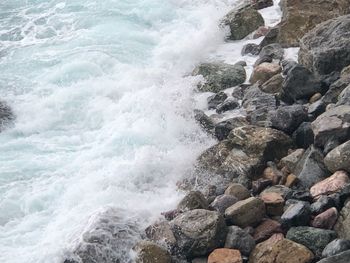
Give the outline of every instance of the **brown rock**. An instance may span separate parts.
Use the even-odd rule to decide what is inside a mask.
[[[293,172],[297,164],[302,157],[305,151],[304,149],[298,149],[292,152],[288,155],[281,159],[280,163],[280,167],[281,166],[287,167],[290,172]]]
[[[256,67],[255,68],[250,79],[250,83],[254,84],[259,81],[261,84],[266,82],[267,81],[272,77],[277,74],[281,72],[281,68],[278,64],[270,63],[266,63],[266,62],[261,64]]]
[[[238,250],[223,248],[222,248],[214,250],[209,256],[208,259],[208,263],[243,263],[240,251]]]
[[[310,98],[309,103],[311,104],[317,101],[322,98],[322,94],[320,93],[316,93]]]
[[[282,88],[282,84],[284,80],[283,76],[281,74],[277,74],[275,75],[261,85],[260,89],[264,92],[273,94],[281,92]]]
[[[168,221],[166,221],[162,222],[156,223],[146,228],[145,230],[147,238],[157,243],[163,243],[172,248],[176,245],[176,239],[171,229],[171,227]]]
[[[284,235],[280,233],[272,235],[269,239],[261,243],[257,244],[253,251],[251,253],[249,259],[249,263],[273,263],[266,261],[266,259],[267,255],[271,253],[273,245],[280,241],[284,239]]]
[[[269,31],[270,30],[269,27],[264,26],[260,26],[255,32],[253,35],[253,39],[257,39],[258,38],[266,35]]]
[[[340,191],[344,186],[350,182],[349,178],[346,172],[344,171],[338,171],[333,174],[333,175],[326,179],[318,183],[311,187],[310,192],[313,197],[318,197],[316,196],[327,194],[331,194]]]
[[[169,253],[163,248],[154,243],[147,241],[141,241],[134,247],[134,251],[137,253],[136,262],[137,263],[171,263],[171,258]]]
[[[311,224],[311,226],[318,228],[329,229],[333,229],[334,226],[338,218],[338,212],[336,208],[333,207],[329,209],[320,214],[315,217]]]
[[[260,178],[257,180],[252,182],[252,188],[253,194],[258,194],[262,191],[267,187],[272,185],[272,180],[268,179]]]
[[[304,246],[287,239],[283,239],[276,242],[272,242],[272,247],[270,242],[268,242],[269,240],[259,244],[256,248],[251,254],[249,260],[250,263],[310,263],[314,259],[314,255],[309,249]]]
[[[268,167],[264,170],[263,174],[263,178],[268,179],[270,179],[274,185],[279,183],[280,180],[282,176],[282,173],[274,167]]]
[[[285,186],[290,187],[291,187],[297,184],[298,180],[298,177],[297,176],[293,174],[289,174],[287,177],[285,184]]]
[[[272,216],[279,216],[283,214],[284,203],[284,199],[283,198],[280,194],[271,192],[269,194],[268,192],[266,193],[261,194],[260,198],[264,201],[267,215]]]
[[[270,219],[266,219],[255,229],[253,237],[257,244],[258,243],[259,243],[266,240],[272,236],[274,234],[283,232],[281,226],[282,225],[278,222]]]
[[[240,184],[236,183],[235,183],[233,184],[232,184],[226,189],[225,194],[227,195],[231,195],[235,196],[238,200],[243,200],[248,198],[251,196],[250,193],[247,188]]]

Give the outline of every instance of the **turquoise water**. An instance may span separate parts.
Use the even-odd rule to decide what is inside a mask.
[[[7,101],[17,116],[15,123],[0,135],[0,262],[9,263],[60,262],[65,252],[71,250],[90,217],[107,206],[125,209],[131,216],[140,218],[141,224],[145,225],[158,217],[160,212],[172,208],[181,196],[176,190],[175,183],[190,170],[196,157],[204,148],[213,143],[197,126],[191,115],[193,107],[192,92],[196,79],[184,76],[201,60],[223,42],[223,33],[217,27],[218,20],[228,9],[230,2],[215,0],[108,0],[101,1],[85,0],[56,1],[52,0],[1,0],[0,8],[0,99]]]

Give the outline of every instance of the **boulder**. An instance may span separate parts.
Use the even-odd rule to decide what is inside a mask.
[[[327,144],[331,142],[337,142],[329,150],[333,149],[340,144],[346,141],[348,138],[350,130],[350,106],[342,105],[328,110],[324,113],[319,116],[316,120],[312,122],[312,129],[316,138],[314,142],[316,146],[326,148]]]
[[[265,219],[260,225],[255,228],[253,237],[256,243],[259,243],[268,239],[274,234],[279,233],[283,233],[283,231],[280,223],[276,221],[269,219]]]
[[[257,56],[260,52],[261,48],[260,46],[254,43],[249,43],[245,45],[244,45],[241,51],[241,54],[242,56],[249,55]]]
[[[233,110],[240,106],[240,105],[237,99],[233,98],[230,98],[221,103],[222,104],[217,105],[216,110],[217,113],[220,114],[226,111]]]
[[[303,149],[297,149],[292,152],[287,156],[281,159],[280,164],[283,167],[287,167],[290,172],[293,172],[297,164],[302,157],[305,152],[305,150]]]
[[[322,253],[322,257],[330,257],[336,255],[345,251],[348,250],[350,251],[350,240],[342,239],[335,239],[326,246]],[[349,253],[349,257],[350,259],[350,255]]]
[[[311,195],[315,198],[321,195],[327,195],[332,194],[338,192],[340,192],[342,188],[344,188],[349,182],[350,184],[350,180],[347,173],[343,171],[337,171],[331,176],[318,183],[311,187],[310,191]]]
[[[208,109],[216,109],[217,106],[222,103],[226,100],[228,96],[227,95],[225,92],[221,91],[207,98],[208,105]]]
[[[299,62],[314,72],[319,75],[327,75],[336,72],[340,72],[342,69],[350,64],[350,33],[349,29],[350,25],[350,15],[338,17],[320,24],[310,31],[300,40]],[[345,5],[343,8],[344,12],[349,13],[349,5],[347,0],[338,1]],[[324,12],[325,9],[319,13],[322,17],[327,17],[326,13],[330,12]],[[312,7],[319,6],[319,2]],[[327,0],[325,3],[329,4]]]
[[[225,210],[229,207],[236,203],[238,200],[236,196],[230,195],[225,194],[223,195],[217,196],[214,200],[210,205],[211,208],[216,211],[222,214],[224,214]]]
[[[282,84],[284,80],[283,76],[280,74],[276,74],[264,83],[262,84],[260,88],[263,92],[273,94],[280,93],[282,88]]]
[[[250,198],[240,201],[236,203],[230,207],[226,209],[225,213],[225,217],[230,224],[239,226],[243,228],[249,226],[255,226],[261,221],[265,214],[265,206],[263,201],[259,199],[254,197],[250,197]]]
[[[265,203],[266,211],[267,215],[272,216],[281,216],[283,213],[284,203],[284,199],[280,194],[276,193],[266,193],[266,192],[262,194],[261,193],[260,197],[264,202]]]
[[[145,231],[147,238],[156,243],[164,245],[170,248],[170,249],[174,249],[176,245],[176,240],[174,235],[171,229],[171,227],[168,221],[162,221],[164,222],[159,222],[152,225],[146,228]]]
[[[246,90],[243,98],[242,105],[246,111],[248,120],[254,125],[265,126],[268,124],[267,118],[268,112],[277,108],[278,103],[275,96],[273,94],[269,94],[264,92],[259,89],[258,85],[253,85]]]
[[[287,233],[286,238],[303,245],[310,249],[316,256],[321,256],[323,250],[332,240],[336,239],[337,235],[335,231],[331,230],[326,230],[312,227],[302,226],[294,227],[290,229]]]
[[[181,214],[171,221],[171,225],[176,239],[180,254],[184,255],[188,258],[193,258],[206,255],[215,249],[224,245],[227,232],[227,229],[224,218],[217,212],[200,209],[195,209]]]
[[[297,164],[294,170],[294,174],[298,177],[299,181],[299,185],[305,188],[309,188],[328,177],[330,174],[324,164],[323,159],[324,157],[322,152],[318,149],[311,145],[305,152],[300,160]]]
[[[339,254],[323,259],[317,262],[318,263],[347,263],[349,262],[350,254],[350,249]]]
[[[15,117],[15,116],[12,110],[5,102],[1,101],[0,102],[0,132],[1,132],[9,125],[14,121]]]
[[[200,110],[194,110],[194,117],[195,119],[203,129],[204,130],[209,133],[211,133],[215,126],[214,121],[202,111]]]
[[[270,59],[282,60],[284,55],[284,50],[280,44],[276,43],[272,44],[270,44],[263,47],[260,52],[259,55],[259,57],[263,57],[266,56],[272,58]]]
[[[239,250],[242,254],[248,256],[255,246],[255,242],[252,236],[244,230],[239,227],[235,226],[232,226],[228,227],[228,233],[226,238],[225,247],[226,248],[235,249]]]
[[[337,233],[339,238],[350,239],[350,200],[347,200],[347,201],[341,211],[338,219],[334,228],[335,229]]]
[[[278,37],[279,43],[284,47],[295,47],[299,46],[299,41],[304,35],[318,24],[331,18],[340,16],[349,12],[349,8],[347,0],[326,0],[322,1],[314,0],[302,1],[284,0],[281,2],[282,14],[282,20],[280,24],[280,29]]]
[[[332,207],[336,206],[336,202],[335,201],[331,196],[323,195],[318,197],[317,201],[311,204],[311,213],[314,214],[319,214],[323,212]]]
[[[248,125],[248,123],[245,117],[234,117],[221,122],[220,122],[216,124],[214,130],[215,136],[219,141],[226,139],[231,131],[232,130],[235,128],[236,128]]]
[[[319,100],[309,105],[308,114],[313,117],[309,117],[313,119],[313,120],[323,113],[324,113],[326,109],[326,104],[321,100]]]
[[[256,9],[261,9],[266,8],[274,5],[273,0],[249,0],[251,1],[251,5]]]
[[[309,249],[302,245],[287,239],[284,239],[282,235],[282,238],[273,240],[267,240],[257,245],[251,254],[249,258],[249,263],[302,263],[311,263],[314,258],[313,253]]]
[[[306,107],[297,104],[295,105],[285,106],[281,106],[277,109],[269,112],[269,118],[271,125],[271,127],[282,131],[288,134],[292,134],[299,126],[302,123],[308,120],[308,113]]]
[[[315,77],[312,72],[311,72],[305,67],[299,64],[296,64],[288,70],[287,74],[282,85],[282,90],[280,96],[282,101],[288,103],[292,103],[297,101],[301,99],[305,99],[309,100],[312,95],[319,92],[323,93],[323,88],[322,88],[320,80]]]
[[[249,198],[251,196],[250,193],[247,188],[242,185],[237,183],[233,183],[226,189],[225,194],[227,195],[231,195],[237,198],[239,201],[242,200]]]
[[[134,251],[135,251],[137,255],[135,261],[137,263],[170,263],[172,262],[171,257],[167,250],[154,243],[147,241],[141,241],[134,247]]]
[[[243,263],[243,262],[240,251],[238,250],[223,248],[219,248],[221,249],[216,249],[209,255],[208,260],[207,262],[210,263]]]
[[[264,20],[260,13],[251,6],[247,5],[238,9],[235,9],[228,13],[223,20],[223,24],[230,27],[230,32],[229,39],[234,40],[239,40],[244,38],[257,29],[261,26],[264,26]]]
[[[213,63],[203,63],[195,68],[192,74],[195,75],[201,75],[205,78],[205,82],[200,84],[198,87],[199,91],[211,92],[215,93],[225,89],[239,85],[245,82],[246,77],[246,73],[244,67],[238,64],[233,65],[222,63],[215,62]]]
[[[350,140],[346,142],[335,148],[327,154],[324,160],[324,162],[328,169],[332,172],[334,172],[338,170],[345,170],[349,172],[350,172]]]
[[[314,135],[311,124],[310,122],[303,122],[296,130],[293,134],[292,137],[295,143],[298,147],[306,149],[314,143]]]
[[[183,211],[187,211],[197,209],[208,209],[209,204],[203,194],[199,191],[190,191],[179,203],[177,207],[178,210]]]
[[[263,47],[267,45],[277,43],[278,41],[278,37],[280,29],[278,24],[276,27],[270,28],[269,32],[266,34],[264,38],[261,42],[259,46],[262,48]]]
[[[336,208],[334,207],[333,207],[316,216],[312,221],[311,226],[317,228],[329,229],[333,229],[338,217],[338,213]]]
[[[338,106],[343,105],[348,105],[349,107],[350,103],[350,85],[348,85],[340,94],[338,97],[338,101],[336,105]]]
[[[281,72],[281,67],[277,64],[264,62],[255,67],[251,77],[250,79],[250,83],[254,84],[258,82],[258,80],[260,84],[262,84],[269,80],[272,77],[277,74]]]
[[[294,226],[300,226],[307,225],[309,222],[311,216],[310,205],[308,202],[301,201],[297,201],[293,204],[289,205],[285,212],[282,214],[281,219],[281,223],[283,227],[287,229]]]

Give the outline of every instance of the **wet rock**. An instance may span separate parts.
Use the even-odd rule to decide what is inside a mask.
[[[339,238],[350,239],[350,200],[347,200],[346,204],[345,202],[345,205],[340,212],[340,214],[336,224],[334,228],[336,231],[339,237]]]
[[[274,26],[276,27],[271,28],[269,32],[266,35],[260,44],[260,47],[263,47],[270,44],[277,43],[278,41],[278,35],[280,30],[279,26]]]
[[[350,64],[350,34],[349,30],[350,22],[350,15],[345,16],[341,16],[318,25],[312,30],[307,33],[302,39],[300,43],[299,62],[318,74],[323,75],[331,74],[333,72],[340,72],[342,69]],[[348,1],[344,0],[344,10],[349,11]],[[324,12],[320,13],[323,17]]]
[[[281,5],[282,13],[282,20],[280,24],[279,41],[283,47],[295,47],[299,46],[299,41],[304,35],[318,24],[331,18],[340,16],[349,12],[348,2],[345,0],[326,0],[321,2],[317,0],[304,1],[283,0]]]
[[[350,254],[350,249],[339,254],[323,259],[317,262],[318,263],[347,263],[349,262]]]
[[[206,199],[202,193],[198,191],[190,191],[179,203],[177,207],[177,209],[183,211],[187,211],[197,209],[208,209],[208,203]]]
[[[350,85],[348,85],[340,94],[338,98],[338,101],[336,105],[338,106],[343,105],[350,105]]]
[[[272,6],[273,6],[273,0],[251,0],[251,5],[256,9],[261,9],[266,8]]]
[[[245,93],[242,103],[243,108],[246,110],[248,118],[252,124],[256,125],[265,126],[268,124],[267,118],[268,112],[277,108],[278,103],[274,95],[266,93],[261,91],[257,85],[255,85],[248,88]]]
[[[268,93],[273,94],[281,92],[282,86],[284,79],[281,74],[276,74],[264,83],[262,85],[260,88],[262,91]]]
[[[171,257],[169,253],[165,249],[154,243],[147,241],[141,241],[134,247],[134,251],[138,254],[137,255],[135,262],[138,263],[171,263]]]
[[[302,157],[305,152],[305,150],[303,149],[298,149],[292,152],[287,156],[283,158],[282,158],[280,162],[281,166],[285,166],[287,167],[289,171],[293,172],[297,164]]]
[[[1,101],[0,102],[0,132],[1,132],[13,122],[15,118],[15,116],[12,110],[11,109],[5,102]]]
[[[248,226],[252,226],[256,225],[261,221],[265,214],[265,206],[263,201],[253,197],[249,198],[238,202],[232,206],[226,209],[225,213],[225,217],[230,224],[239,226],[243,228]]]
[[[284,199],[283,198],[280,194],[276,193],[264,193],[260,195],[260,197],[263,201],[265,203],[266,211],[267,215],[272,216],[279,216],[283,214],[284,203]]]
[[[223,195],[217,196],[214,200],[210,205],[211,208],[222,214],[224,214],[225,210],[229,207],[236,203],[238,200],[239,202],[238,198],[232,195],[229,195],[225,194]]]
[[[308,114],[307,110],[304,106],[295,104],[297,105],[286,106],[282,106],[277,109],[278,110],[270,111],[269,114],[269,119],[271,123],[271,127],[280,130],[289,134],[293,133],[299,126],[302,123],[308,120]]]
[[[257,56],[260,52],[261,49],[259,45],[253,43],[249,43],[245,45],[244,45],[241,51],[241,54],[242,56],[246,55],[250,55]]]
[[[243,200],[248,198],[251,196],[250,193],[247,188],[246,188],[242,185],[237,183],[233,183],[235,184],[232,184],[226,189],[225,194],[227,195],[231,195],[235,197],[239,200]]]
[[[314,94],[323,91],[320,81],[305,67],[296,63],[288,72],[282,86],[281,96],[281,100],[288,103],[292,103],[297,101],[301,99],[305,99],[309,100],[310,97]]]
[[[332,194],[336,192],[338,192],[350,182],[350,180],[347,173],[343,171],[338,171],[333,174],[333,175],[318,183],[311,187],[310,192],[314,198],[317,197],[321,195],[327,195]]]
[[[302,226],[294,227],[289,230],[286,236],[286,238],[303,245],[310,249],[316,256],[321,256],[323,250],[330,242],[334,240],[337,236],[336,232],[332,230],[326,230],[312,227]]]
[[[207,102],[208,100],[208,109],[216,109],[217,106],[222,103],[226,100],[228,96],[227,95],[225,92],[219,92],[215,94],[209,97],[208,96]]]
[[[275,44],[270,44],[263,47],[259,55],[259,57],[262,57],[267,56],[273,59],[280,60],[282,60],[284,55],[284,50],[281,46],[280,44],[274,43]]]
[[[272,180],[270,179],[259,178],[258,180],[252,182],[252,189],[251,189],[254,195],[258,194],[262,191],[267,187],[272,185]]]
[[[227,232],[227,228],[223,217],[219,213],[212,211],[198,209],[196,210],[192,210],[181,214],[171,221],[171,225],[179,248],[179,252],[188,258],[192,258],[206,255],[215,249],[224,245]]]
[[[287,239],[284,239],[282,235],[282,239],[272,241],[268,240],[261,243],[256,246],[249,258],[249,263],[296,263],[294,262],[303,263],[311,263],[314,258],[313,253],[309,249],[302,245]]]
[[[298,147],[306,149],[311,145],[314,143],[314,135],[311,124],[310,122],[303,122],[297,129],[293,134],[293,136],[292,136],[295,143]]]
[[[269,27],[263,26],[260,27],[255,31],[253,35],[253,39],[256,39],[266,35],[269,31],[270,30]]]
[[[246,74],[245,70],[243,66],[237,64],[233,65],[222,63],[214,62],[216,63],[203,63],[195,68],[192,74],[195,75],[201,75],[205,78],[205,83],[199,84],[201,85],[197,88],[201,91],[207,91],[215,93],[225,89],[239,85],[245,82]]]
[[[350,76],[346,76],[339,79],[333,83],[331,84],[329,88],[325,94],[322,98],[321,101],[326,105],[333,103],[337,103],[340,95],[347,87],[350,83]]]
[[[214,129],[215,135],[218,140],[222,140],[226,139],[231,131],[232,130],[236,128],[248,125],[248,123],[244,117],[235,117],[230,119],[217,123],[219,124],[216,124]]]
[[[195,120],[199,123],[202,128],[209,133],[212,133],[212,131],[214,128],[214,121],[202,111],[200,110],[194,110],[194,116]]]
[[[350,141],[348,141],[335,148],[327,154],[324,160],[324,162],[328,169],[332,172],[334,172],[338,170],[345,170],[349,172],[350,172]]]
[[[174,235],[171,229],[171,227],[168,221],[166,221],[162,222],[156,223],[146,228],[145,231],[147,238],[156,243],[164,245],[170,248],[171,249],[175,248],[176,244],[176,240]]]
[[[255,242],[259,243],[266,240],[272,236],[274,234],[279,233],[283,233],[281,225],[279,222],[270,219],[266,219],[258,226],[255,229],[253,239],[254,237]]]
[[[230,98],[225,101],[217,106],[216,111],[219,115],[220,114],[226,111],[232,110],[236,108],[240,105],[237,99],[233,98]]]
[[[209,255],[208,259],[208,263],[241,263],[243,262],[240,251],[238,250],[223,248],[219,248],[221,249],[216,249]]]
[[[329,229],[333,229],[338,217],[338,213],[336,208],[333,207],[316,216],[313,220],[311,224],[312,227],[318,228]]]
[[[225,247],[225,248],[236,249],[240,251],[243,255],[247,255],[248,256],[255,246],[255,242],[252,236],[244,230],[239,227],[235,226],[231,226],[229,227],[228,228],[228,233],[226,238]]]
[[[229,39],[234,40],[239,40],[244,38],[257,29],[261,26],[264,26],[264,20],[260,13],[253,8],[248,5],[241,8],[233,10],[226,15],[222,23],[230,27],[230,32]]]
[[[281,67],[277,64],[264,62],[254,68],[254,70],[250,79],[250,83],[254,84],[258,82],[258,81],[262,84],[269,80],[272,77],[277,74],[281,72]]]
[[[308,150],[306,150],[296,167],[294,173],[299,179],[299,185],[303,187],[308,188],[321,181],[328,177],[330,173],[325,166],[323,162],[323,155],[321,151],[315,147],[311,146]]]
[[[281,219],[281,223],[283,227],[287,229],[288,228],[295,226],[301,226],[306,225],[309,223],[311,215],[310,206],[310,204],[306,202],[302,201],[298,201],[293,204],[289,205],[289,206],[286,211],[282,214]]]
[[[336,204],[333,198],[329,196],[323,195],[321,197],[320,195],[316,202],[312,203],[311,206],[311,213],[314,214],[319,214],[336,205]]]
[[[254,68],[255,68],[260,65],[264,63],[272,63],[273,61],[273,59],[271,57],[267,56],[263,56],[261,57],[260,57],[256,60],[254,64]],[[262,84],[261,80],[259,83]]]
[[[326,246],[322,253],[322,257],[330,257],[338,254],[343,252],[347,250],[350,252],[350,240],[340,239],[336,239],[334,240]],[[349,253],[349,257],[350,259],[350,255]]]

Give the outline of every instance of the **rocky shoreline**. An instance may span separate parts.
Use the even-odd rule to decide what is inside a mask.
[[[81,262],[123,262],[110,256],[112,252],[103,245],[126,243],[130,246],[135,244],[127,238],[138,236],[144,240],[134,245],[135,261],[146,263],[179,263],[183,262],[204,263],[312,263],[346,263],[350,262],[350,47],[350,8],[348,0],[304,1],[282,0],[280,4],[282,11],[282,21],[276,27],[266,28],[262,17],[258,10],[273,5],[273,0],[250,0],[246,4],[235,9],[222,20],[222,25],[230,28],[229,40],[240,40],[252,34],[265,37],[260,44],[247,44],[242,51],[243,55],[257,56],[253,72],[250,77],[246,72],[244,60],[233,65],[220,62],[203,63],[193,71],[193,75],[202,75],[205,81],[199,84],[197,92],[213,92],[208,99],[208,110],[214,110],[216,114],[209,116],[201,110],[195,110],[195,118],[206,131],[217,139],[218,143],[205,151],[199,156],[194,173],[179,183],[179,188],[188,191],[175,210],[164,212],[164,218],[140,232],[134,224],[124,231],[116,227],[118,211],[108,211],[110,215],[84,237],[87,246],[78,246],[75,252],[81,260],[67,259],[64,263]],[[300,47],[298,62],[284,59],[286,47]],[[222,120],[221,114],[240,109],[244,114]],[[225,90],[233,87],[233,91],[229,95]]]

